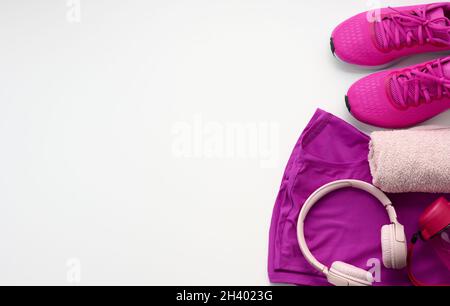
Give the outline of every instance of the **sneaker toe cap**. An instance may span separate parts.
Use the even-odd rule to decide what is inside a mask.
[[[386,72],[382,72],[364,78],[354,84],[349,90],[346,97],[346,104],[347,108],[356,119],[369,124],[379,126],[388,124],[392,116],[395,116],[398,111],[394,109],[388,98],[385,87],[386,79],[388,74]]]
[[[334,30],[332,36],[332,48],[334,54],[341,60],[352,64],[364,66],[376,66],[383,65],[393,60],[375,48],[371,38],[370,23],[368,22],[366,13],[362,13],[351,18],[345,21]]]

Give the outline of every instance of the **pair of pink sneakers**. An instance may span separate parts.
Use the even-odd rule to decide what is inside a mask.
[[[378,11],[361,13],[347,20],[338,26],[334,31],[331,38],[331,47],[334,55],[339,59],[345,62],[361,66],[378,68],[382,66],[386,66],[404,57],[420,53],[450,51],[450,2],[382,9]],[[450,56],[409,67],[379,72],[364,78],[354,84],[349,90],[345,100],[348,109],[356,119],[369,124],[386,128],[404,128],[423,122],[445,111],[450,109]]]

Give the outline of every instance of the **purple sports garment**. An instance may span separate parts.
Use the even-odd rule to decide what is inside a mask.
[[[269,277],[271,282],[301,285],[328,285],[324,276],[309,265],[301,253],[298,245],[296,233],[298,215],[305,200],[319,187],[333,181],[343,179],[357,179],[372,183],[368,161],[369,137],[342,120],[322,110],[317,110],[298,142],[288,163],[274,209],[270,233],[269,252]],[[382,265],[381,242],[381,226],[389,223],[388,215],[380,202],[363,191],[352,189],[343,189],[327,195],[314,206],[307,217],[305,225],[305,236],[311,251],[319,261],[329,266],[335,261],[342,261],[368,270],[378,266],[381,272],[377,275],[381,280],[374,285],[411,285],[408,279],[406,270],[395,270],[387,269]],[[405,227],[408,240],[418,231],[418,221],[423,210],[440,196],[436,194],[409,193],[403,194],[388,195],[397,210],[399,220]],[[414,255],[414,273],[420,280],[432,283],[450,283],[449,272],[433,251],[432,247],[420,242]]]

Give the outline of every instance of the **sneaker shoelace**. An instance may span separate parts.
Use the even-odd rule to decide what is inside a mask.
[[[450,45],[450,41],[441,37],[448,37],[450,27],[448,26],[449,20],[444,16],[431,19],[428,17],[429,11],[436,8],[434,7],[426,6],[410,12],[402,12],[390,7],[393,13],[386,16],[379,22],[375,22],[376,29],[379,34],[381,39],[380,43],[382,48],[386,50],[391,50],[395,48],[399,49],[404,45],[410,47],[416,44],[423,45],[427,43],[432,43]]]
[[[391,90],[397,93],[394,100],[398,107],[405,109],[412,106],[417,106],[426,103],[430,103],[436,100],[442,99],[444,97],[450,97],[450,79],[446,77],[444,73],[443,62],[450,62],[450,57],[444,59],[440,59],[417,68],[410,70],[404,71],[399,74],[394,74],[391,78]]]

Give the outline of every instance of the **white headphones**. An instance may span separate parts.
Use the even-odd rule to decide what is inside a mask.
[[[349,264],[342,262],[334,262],[330,269],[318,261],[312,254],[308,248],[305,238],[304,231],[304,221],[311,208],[322,198],[326,195],[339,189],[351,187],[365,191],[371,194],[379,200],[387,210],[391,224],[383,226],[381,230],[381,238],[383,263],[386,268],[399,269],[405,268],[407,263],[407,243],[404,228],[397,220],[397,215],[391,202],[383,192],[372,185],[362,181],[354,180],[341,180],[326,185],[320,188],[311,195],[306,201],[301,210],[298,221],[297,230],[298,241],[301,251],[308,262],[315,268],[326,276],[330,284],[337,286],[371,286],[374,281],[370,272]]]

